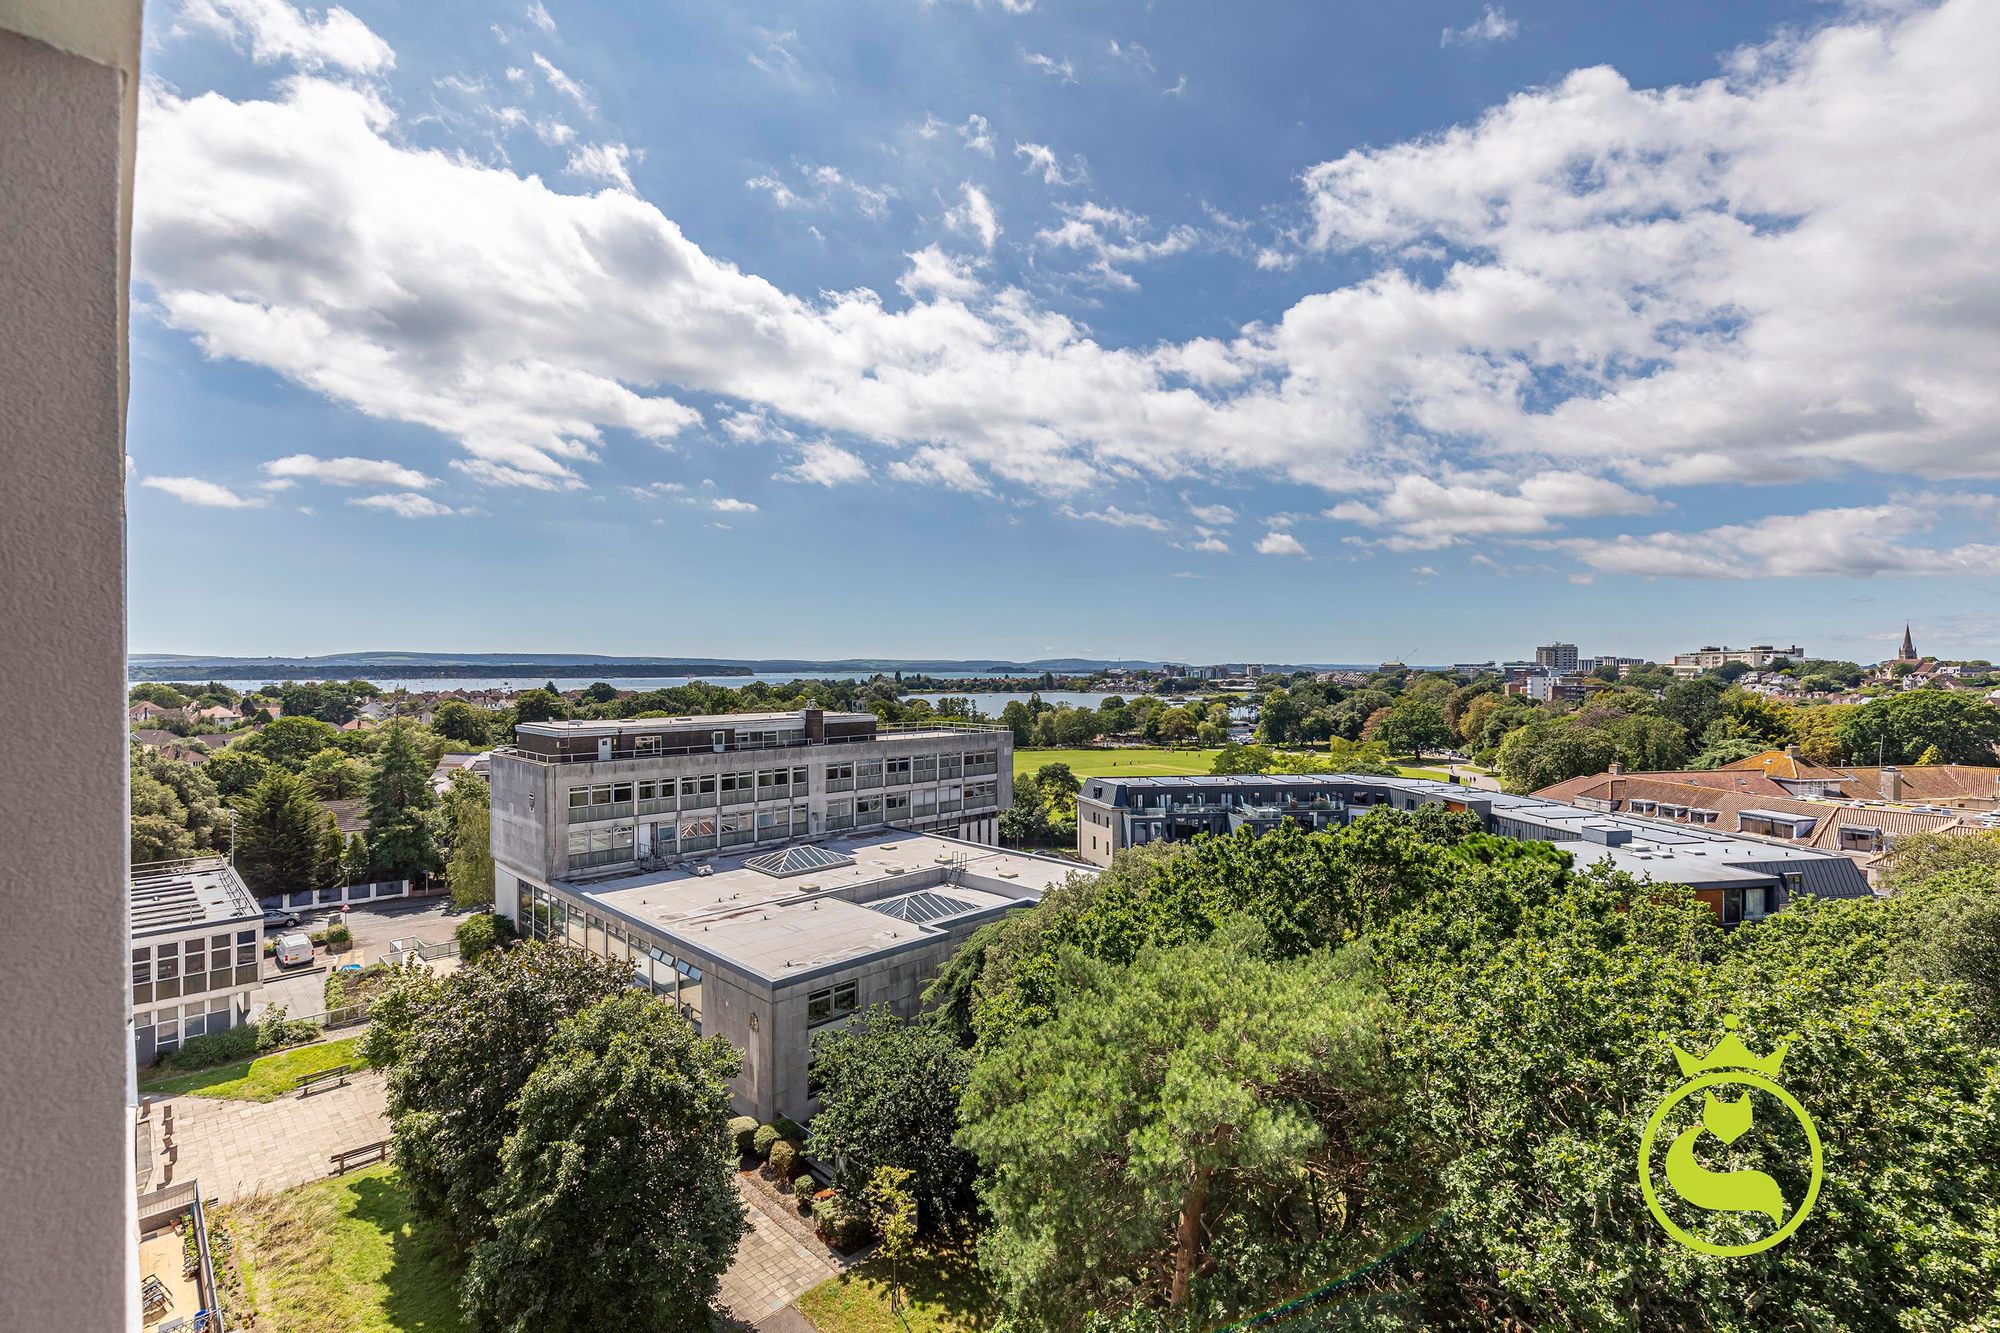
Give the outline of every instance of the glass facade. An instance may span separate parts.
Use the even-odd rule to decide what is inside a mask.
[[[664,939],[650,936],[638,928],[572,903],[560,896],[519,881],[516,898],[520,932],[527,938],[568,944],[590,953],[630,963],[636,983],[673,1000],[700,1032],[701,1024],[703,976],[700,965],[673,955]]]

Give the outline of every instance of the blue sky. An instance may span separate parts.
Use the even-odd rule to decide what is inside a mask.
[[[1830,656],[1885,656],[1908,618],[1926,650],[1995,657],[2000,395],[1996,385],[2000,15],[1975,3],[1208,5],[1175,0],[863,0],[845,5],[373,4],[305,11],[280,0],[164,0],[150,7],[135,236],[130,519],[134,651],[302,653],[381,648],[780,656],[1113,656],[1300,661],[1509,657],[1551,637],[1648,657],[1714,642],[1794,642]]]

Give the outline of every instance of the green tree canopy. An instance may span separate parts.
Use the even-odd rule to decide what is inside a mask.
[[[383,738],[367,796],[373,873],[384,879],[421,879],[439,868],[437,798],[429,783],[433,762],[420,745],[413,725],[397,721],[383,729]]]
[[[287,715],[274,720],[254,735],[237,742],[234,747],[259,756],[278,766],[295,773],[300,771],[313,755],[333,745],[339,733],[329,723],[312,717]]]
[[[298,892],[325,887],[329,881],[325,841],[326,815],[300,777],[281,769],[275,769],[236,802],[236,867],[249,887],[260,894]]]
[[[648,995],[627,991],[593,1003],[560,1024],[518,1093],[518,1127],[505,1139],[498,1179],[487,1197],[493,1231],[474,1251],[464,1284],[466,1306],[483,1327],[511,1333],[611,1333],[615,1330],[702,1328],[708,1326],[707,1306],[749,1225],[726,1158],[730,1098],[724,1082],[741,1070],[740,1056],[720,1038],[701,1039],[671,1005]]]

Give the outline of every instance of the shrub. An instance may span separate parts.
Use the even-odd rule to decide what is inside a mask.
[[[319,1038],[322,1031],[319,1025],[309,1020],[292,1020],[288,1018],[286,1006],[278,1005],[268,1008],[252,1029],[246,1026],[243,1030],[255,1032],[255,1052],[261,1053],[312,1042]]]
[[[872,1234],[865,1210],[847,1196],[836,1192],[823,1197],[816,1195],[813,1216],[818,1233],[823,1240],[836,1249],[847,1252],[857,1249],[868,1242]]]
[[[771,1123],[779,1132],[780,1137],[791,1141],[795,1144],[802,1144],[808,1137],[807,1131],[795,1121],[781,1115],[774,1118]]]
[[[727,1124],[727,1129],[732,1141],[734,1151],[739,1159],[751,1155],[755,1136],[758,1128],[758,1123],[754,1117],[746,1116],[737,1116],[730,1119]]]
[[[469,962],[494,949],[503,946],[515,937],[511,921],[506,917],[490,912],[482,912],[469,917],[457,926],[454,933],[459,947],[461,959]]]
[[[779,1139],[773,1143],[768,1158],[773,1177],[782,1182],[788,1182],[793,1179],[797,1169],[802,1163],[802,1156],[796,1144],[787,1139]]]
[[[258,1029],[248,1025],[240,1025],[227,1031],[193,1038],[184,1042],[174,1051],[162,1059],[161,1063],[173,1069],[190,1071],[206,1069],[255,1056],[258,1050]]]
[[[754,1133],[752,1146],[754,1155],[761,1159],[767,1159],[774,1144],[784,1136],[774,1124],[763,1124]]]
[[[351,931],[343,920],[330,925],[326,930],[311,937],[314,943],[330,950],[343,951],[350,947],[352,943]]]

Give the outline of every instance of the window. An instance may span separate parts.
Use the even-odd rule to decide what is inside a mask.
[[[150,1003],[153,997],[152,976],[152,952],[149,946],[131,950],[131,979],[134,1004]]]
[[[913,815],[920,818],[935,815],[937,808],[937,793],[932,789],[918,789],[911,794],[911,807]]]
[[[906,793],[893,793],[885,796],[884,809],[885,818],[892,820],[907,816],[910,808],[910,796]]]
[[[855,803],[855,820],[857,824],[877,823],[882,821],[883,798],[879,796],[858,798]]]
[[[611,796],[612,803],[620,804],[632,802],[634,790],[633,784],[629,782],[613,784]]]
[[[963,773],[963,757],[957,753],[939,756],[937,760],[939,778],[948,780],[960,778]]]
[[[921,756],[913,759],[911,766],[912,781],[916,783],[924,783],[935,782],[937,775],[937,760],[935,756]]]
[[[660,752],[660,738],[656,734],[637,737],[634,743],[634,753],[638,755],[654,755]]]
[[[886,760],[886,781],[891,784],[908,784],[911,780],[912,762],[908,757]]]
[[[808,999],[808,1027],[817,1026],[846,1016],[858,1009],[858,982],[849,981],[809,993]]]
[[[644,801],[656,799],[658,783],[642,781],[636,784],[637,799]]]
[[[857,762],[856,767],[856,780],[857,786],[864,789],[883,786],[883,762],[879,760]]]
[[[718,778],[714,775],[681,779],[681,796],[683,805],[691,807],[707,807],[717,805]]]
[[[248,965],[253,967],[257,964],[256,951],[257,933],[253,929],[236,932],[235,961],[238,968]]]
[[[590,788],[586,787],[571,788],[568,794],[568,807],[572,810],[582,809],[590,805]]]

